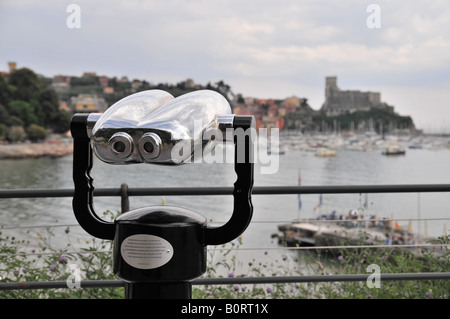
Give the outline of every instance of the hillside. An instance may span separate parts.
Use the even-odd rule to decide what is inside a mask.
[[[14,142],[21,141],[26,139],[36,141],[45,139],[49,132],[62,133],[68,131],[71,115],[70,113],[60,109],[59,104],[59,100],[56,92],[47,85],[44,79],[36,74],[31,70],[27,68],[23,68],[14,71],[5,76],[0,73],[0,140],[5,139]]]
[[[139,91],[154,89],[164,90],[176,97],[195,90],[207,89],[219,92],[229,101],[235,114],[254,115],[259,127],[299,130],[303,132],[358,131],[370,130],[382,133],[399,129],[403,130],[416,131],[411,117],[398,115],[392,106],[369,108],[365,110],[347,111],[334,114],[323,110],[315,111],[307,104],[307,98],[289,97],[283,100],[249,98],[232,92],[231,87],[223,81],[201,85],[190,79],[174,84],[164,83],[153,84],[145,80],[100,76],[93,72],[85,73],[80,77],[57,75],[51,78],[37,75],[30,69],[22,68],[0,76],[0,140],[5,139],[12,142],[27,140],[37,141],[45,139],[49,133],[63,133],[68,131],[72,114],[81,111],[85,112],[102,111],[124,97]],[[77,100],[89,98],[89,102]]]

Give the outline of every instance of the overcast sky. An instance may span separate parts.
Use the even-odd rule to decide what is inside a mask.
[[[339,88],[381,92],[382,101],[392,104],[398,113],[412,116],[417,127],[430,131],[442,130],[450,134],[450,2],[446,0],[401,1],[265,0],[210,0],[100,1],[55,1],[0,0],[0,70],[7,71],[7,61],[16,61],[19,67],[28,67],[41,74],[48,76],[59,74],[80,76],[84,71],[95,71],[98,75],[121,76],[157,83],[163,82],[176,83],[191,77],[199,85],[222,80],[229,84],[233,92],[260,98],[284,98],[290,96],[307,97],[312,108],[319,109],[324,101],[325,76],[337,76]],[[68,28],[66,19],[72,14],[65,11],[71,2],[80,6],[80,28]],[[378,4],[380,20],[375,20],[374,11],[366,12],[371,3]],[[372,22],[380,21],[379,28],[368,28],[367,19]]]

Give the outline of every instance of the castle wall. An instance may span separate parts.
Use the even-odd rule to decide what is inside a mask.
[[[325,97],[326,99],[322,107],[327,115],[338,115],[344,113],[350,112],[350,113],[361,110],[366,111],[373,107],[378,107],[381,103],[381,94],[378,92],[362,92],[358,90],[340,90],[337,84],[337,77],[326,77]]]

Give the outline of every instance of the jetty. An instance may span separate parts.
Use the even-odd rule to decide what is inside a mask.
[[[413,232],[411,223],[406,227],[399,226],[397,222],[387,219],[372,218],[368,220],[355,215],[355,217],[347,219],[311,219],[295,220],[290,223],[278,225],[279,233],[272,234],[272,238],[277,238],[280,245],[291,247],[303,247],[307,246],[320,248],[327,251],[326,247],[352,246],[357,248],[359,246],[378,245],[383,247],[390,246],[398,248],[399,247],[407,249],[416,256],[420,256],[423,245],[430,242],[433,238],[424,237]],[[421,249],[416,248],[422,245]]]

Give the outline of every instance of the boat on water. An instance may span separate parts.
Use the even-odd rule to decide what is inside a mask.
[[[273,151],[270,145],[267,148],[267,154],[269,155],[273,154],[278,155],[284,155],[286,152],[287,148],[286,146],[282,146],[274,147]]]
[[[382,153],[384,155],[405,155],[406,151],[404,148],[398,145],[390,145],[389,147],[388,145]]]
[[[316,151],[315,156],[322,157],[330,157],[335,156],[337,155],[336,151],[332,150],[333,149],[324,148],[320,148]]]

